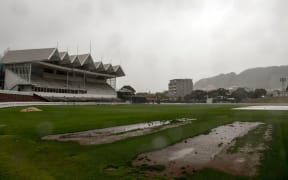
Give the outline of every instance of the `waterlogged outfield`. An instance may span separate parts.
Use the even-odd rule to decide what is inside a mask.
[[[129,167],[129,163],[139,154],[148,151],[158,149],[177,142],[183,139],[203,133],[207,133],[211,129],[217,126],[235,121],[254,121],[265,122],[273,125],[273,139],[270,150],[266,151],[265,157],[260,168],[259,179],[288,179],[288,111],[241,111],[231,110],[235,105],[129,105],[120,105],[106,106],[38,106],[44,111],[40,112],[20,113],[21,107],[15,108],[0,109],[0,179],[112,179],[119,178],[129,179],[142,178],[138,169]],[[165,130],[157,133],[139,137],[132,138],[110,144],[90,146],[81,146],[76,143],[70,142],[65,143],[61,142],[41,141],[40,137],[48,134],[52,134],[86,130],[148,121],[174,119],[183,117],[188,118],[196,118],[197,120],[186,126]],[[186,178],[211,179],[236,179],[232,176],[212,169],[204,169]],[[112,165],[120,168],[112,172],[108,172],[103,169]],[[238,177],[236,178],[245,179],[245,177]]]

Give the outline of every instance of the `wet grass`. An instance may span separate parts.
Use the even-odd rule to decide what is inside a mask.
[[[139,167],[140,171],[156,171],[160,172],[164,170],[165,170],[165,166],[163,165],[150,165],[144,164],[140,166]]]
[[[223,172],[218,171],[213,169],[205,169],[201,171],[197,171],[192,175],[188,175],[185,177],[175,178],[178,180],[195,179],[209,179],[213,180],[217,179],[234,180],[241,180],[252,179],[242,176],[235,176],[229,175]]]
[[[126,105],[103,105],[99,106],[38,106],[44,111],[40,112],[20,113],[21,108],[14,108],[0,109],[0,179],[137,179],[148,179],[139,169],[130,166],[131,161],[141,153],[158,149],[174,144],[184,139],[206,132],[220,125],[227,124],[236,121],[259,121],[272,124],[273,128],[273,140],[270,148],[266,151],[259,171],[259,175],[255,179],[288,179],[288,112],[284,111],[240,111],[230,110],[234,105]],[[169,120],[183,117],[188,118],[195,118],[198,120],[184,126],[168,129],[155,133],[143,136],[131,138],[109,144],[89,146],[81,146],[77,143],[71,142],[42,141],[40,138],[44,135],[79,131],[129,124],[159,120]],[[215,170],[206,169],[185,177],[187,179],[233,179],[242,178],[226,174]],[[105,171],[105,167],[112,165],[118,168],[110,172]]]

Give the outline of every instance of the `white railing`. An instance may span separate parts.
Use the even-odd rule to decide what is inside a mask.
[[[42,97],[57,97],[74,98],[117,98],[117,95],[115,94],[77,94],[61,93],[54,93],[40,92],[36,92],[33,94],[35,94]]]
[[[13,107],[30,106],[51,106],[68,105],[93,105],[106,104],[110,105],[109,104],[113,105],[116,104],[128,104],[130,103],[116,102],[6,102],[4,103],[0,103],[0,109],[3,108]]]

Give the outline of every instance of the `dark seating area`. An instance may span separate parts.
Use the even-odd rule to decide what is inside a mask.
[[[46,102],[48,101],[43,98],[39,96],[35,95],[24,95],[12,94],[0,93],[0,102]]]

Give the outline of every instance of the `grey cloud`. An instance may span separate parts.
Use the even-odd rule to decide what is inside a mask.
[[[92,54],[98,61],[102,56],[104,63],[112,62],[119,63],[123,66],[127,76],[119,79],[118,86],[130,84],[140,91],[150,90],[154,91],[167,89],[169,79],[181,77],[198,79],[217,74],[234,71],[239,72],[249,67],[277,65],[286,64],[287,52],[286,48],[288,44],[287,1],[282,0],[148,0],[38,0],[0,0],[0,20],[1,24],[0,33],[0,48],[3,52],[9,45],[11,49],[26,48],[31,48],[56,46],[56,42],[59,41],[59,48],[64,50],[68,48],[71,53],[76,53],[77,44],[80,52],[88,52],[90,39],[92,43]]]
[[[93,13],[94,8],[93,7],[93,3],[91,1],[85,0],[80,2],[79,3],[77,9],[80,13],[86,16],[91,16]]]
[[[10,9],[12,13],[13,14],[18,15],[16,16],[23,17],[28,16],[29,12],[29,8],[27,4],[25,2],[12,0],[10,3]]]

